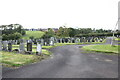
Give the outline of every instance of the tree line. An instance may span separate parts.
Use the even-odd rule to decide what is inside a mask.
[[[71,37],[84,37],[82,36],[86,37],[99,36],[112,36],[113,34],[112,30],[108,30],[98,29],[93,28],[95,29],[87,28],[79,28],[77,29],[69,27],[68,29],[66,26],[65,26],[61,27],[60,26],[57,32],[53,32],[55,31],[51,29],[53,28],[49,28],[45,35],[42,37],[45,38],[56,37],[60,38]],[[115,35],[115,36],[118,35],[120,35],[120,31],[119,33],[117,29]]]
[[[113,35],[112,30],[95,29],[94,27],[94,29],[88,28],[76,28],[78,29],[70,27],[68,29],[66,26],[62,26],[60,27],[59,27],[58,31],[54,31],[52,28],[48,28],[48,32],[47,30],[44,35],[42,37],[43,39],[53,37],[61,38],[70,37],[86,37],[101,36],[111,36]],[[9,25],[2,25],[0,26],[0,30],[2,30],[2,40],[17,40],[19,39],[26,34],[26,30],[24,29],[22,25],[18,24],[11,24]],[[116,31],[115,36],[118,35],[120,35],[120,33],[117,29]],[[28,38],[33,39],[34,39],[34,36],[32,36]]]

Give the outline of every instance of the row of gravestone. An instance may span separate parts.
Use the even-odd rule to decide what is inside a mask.
[[[19,45],[20,43],[24,43],[31,42],[37,45],[37,43],[40,43],[43,47],[43,45],[46,46],[53,46],[55,42],[56,43],[76,43],[89,42],[101,42],[106,38],[104,37],[89,37],[85,38],[87,37],[75,38],[60,38],[60,39],[53,37],[46,39],[39,39],[35,40],[37,39],[31,40],[22,40],[24,39],[16,40],[9,40],[8,42],[12,43],[14,45]]]
[[[58,39],[58,43],[76,43],[89,42],[101,42],[106,38],[100,38],[94,37],[96,38],[91,37],[85,38],[86,37],[83,37],[79,38],[64,38]]]
[[[13,45],[11,41],[0,41],[0,51],[3,51],[1,50],[6,51],[12,52],[10,51],[16,51],[20,53],[27,54],[32,54],[32,42],[30,41],[27,42],[27,50],[25,50],[25,44],[26,43],[22,42],[19,44],[19,49],[12,49],[12,45]],[[36,54],[39,55],[42,53],[42,47],[40,43],[38,43],[36,49]]]
[[[44,45],[48,46],[52,46],[56,43],[73,43],[88,42],[98,42],[98,41],[102,42],[105,38],[106,37],[100,38],[95,37],[94,39],[94,37],[90,38],[92,37],[84,38],[86,37],[76,38],[63,38],[59,39],[52,37],[49,39],[45,39],[31,40],[26,40],[20,39],[22,40],[14,40],[4,41],[0,41],[0,52],[1,50],[5,51],[16,51],[20,53],[28,54],[32,54],[32,45],[37,45],[36,50],[36,54],[39,55],[42,53],[42,46]],[[12,45],[16,45],[19,44],[19,49],[13,49],[15,50],[12,49]],[[25,50],[25,45],[27,45],[27,50]]]

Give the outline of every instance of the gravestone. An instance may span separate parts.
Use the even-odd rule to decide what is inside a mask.
[[[72,43],[75,43],[75,39],[73,38],[71,38]]]
[[[58,39],[58,43],[60,43],[60,39]]]
[[[8,44],[8,51],[10,51],[11,53],[12,49],[12,43],[10,41]]]
[[[60,40],[60,43],[62,43],[62,37]]]
[[[42,47],[41,44],[37,44],[36,55],[41,55],[42,51]]]
[[[15,45],[15,40],[13,40],[13,44]]]
[[[41,39],[41,44],[43,47],[44,43],[44,39]]]
[[[80,40],[81,44],[84,40],[83,37],[81,37]]]
[[[88,42],[91,42],[91,37],[88,37]]]
[[[50,41],[50,46],[53,46],[54,45],[53,41]]]
[[[37,45],[37,41],[36,39],[32,42]]]
[[[25,44],[24,43],[20,43],[19,48],[19,52],[21,53],[25,53]]]
[[[32,54],[32,43],[33,42],[29,41],[27,43],[27,51],[31,52]]]
[[[98,40],[101,42],[104,40],[100,39]]]
[[[75,43],[79,43],[80,41],[79,37],[78,39],[77,37],[75,40]]]
[[[3,41],[3,50],[6,51],[7,51],[7,47],[8,43],[7,41]]]
[[[66,43],[68,43],[68,39],[66,37],[65,42]]]
[[[66,42],[65,41],[64,37],[63,39],[62,37],[62,43]]]
[[[92,42],[95,42],[94,38],[92,38]]]

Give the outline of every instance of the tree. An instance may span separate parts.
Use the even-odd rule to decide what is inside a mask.
[[[70,37],[74,37],[76,34],[76,30],[73,28],[69,28],[69,35]]]

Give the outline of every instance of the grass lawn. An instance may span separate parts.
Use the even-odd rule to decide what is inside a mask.
[[[45,34],[44,32],[40,31],[26,31],[26,35],[21,38],[25,39],[29,39],[29,37],[34,36],[34,38],[41,38],[41,36]]]
[[[0,59],[1,63],[5,66],[12,67],[17,67],[22,66],[26,64],[33,63],[41,60],[45,58],[46,57],[50,56],[51,52],[50,52],[46,50],[42,49],[42,54],[45,54],[42,56],[38,56],[34,54],[33,55],[21,54],[13,52],[9,52],[1,51],[0,54]],[[33,53],[37,52],[36,51],[36,49],[33,49]]]
[[[117,46],[105,45],[90,45],[86,46],[83,46],[82,50],[83,49],[91,51],[103,52],[110,53],[120,53],[118,51],[118,47],[120,47],[120,46],[116,45]]]
[[[115,40],[120,41],[120,38],[116,38]]]
[[[27,55],[19,54],[12,52],[6,52],[2,51],[1,53],[0,51],[1,56],[0,59],[2,64],[9,67],[18,67],[26,64],[31,63],[38,61],[41,57],[40,56],[32,55]]]

